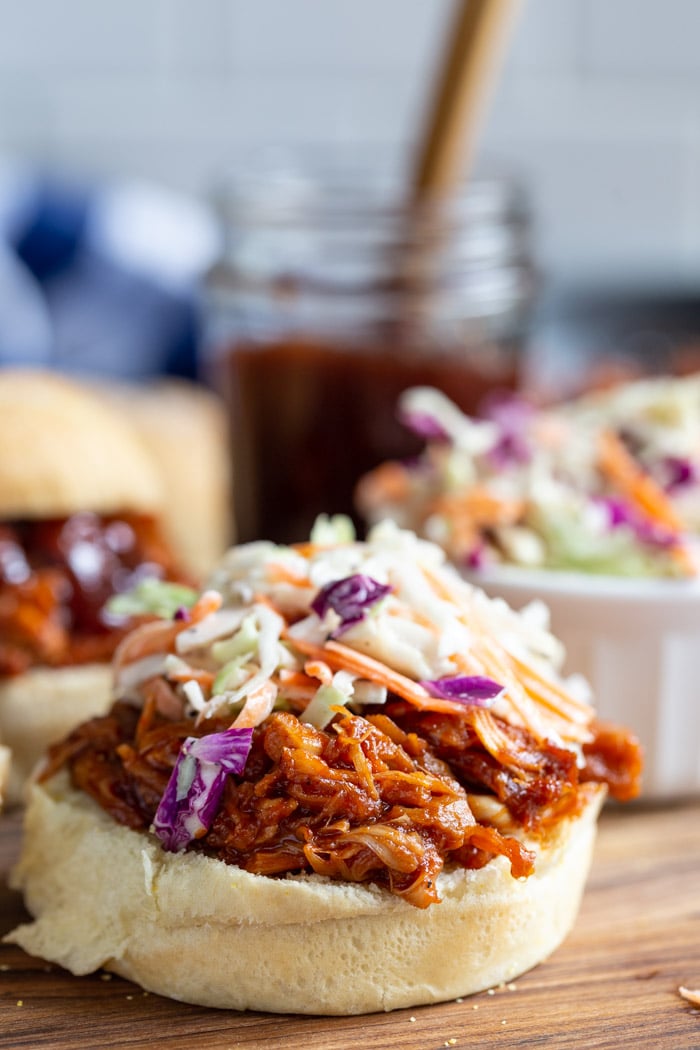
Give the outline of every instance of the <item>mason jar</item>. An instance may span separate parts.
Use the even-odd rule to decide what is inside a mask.
[[[240,543],[260,538],[283,542],[304,541],[318,513],[355,515],[352,493],[359,477],[384,459],[414,455],[420,447],[395,417],[398,397],[409,386],[428,385],[440,388],[464,410],[473,414],[490,391],[516,387],[535,286],[525,199],[519,187],[504,178],[473,179],[452,196],[416,204],[407,199],[400,180],[371,165],[345,157],[341,165],[307,157],[302,162],[277,162],[237,173],[217,190],[215,203],[222,230],[222,255],[207,277],[204,306],[206,361],[210,381],[225,394],[230,410],[236,534]]]

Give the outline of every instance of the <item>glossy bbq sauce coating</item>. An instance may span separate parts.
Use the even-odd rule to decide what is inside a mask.
[[[485,751],[466,717],[417,713],[400,702],[392,701],[366,718],[346,714],[322,731],[304,723],[290,711],[275,712],[255,730],[252,749],[242,776],[229,776],[220,806],[209,832],[187,846],[254,873],[270,876],[314,872],[347,881],[377,883],[421,909],[440,901],[436,879],[443,867],[480,868],[498,854],[507,857],[514,878],[532,873],[535,855],[514,836],[519,830],[537,838],[564,817],[576,815],[585,804],[595,781],[608,783],[617,798],[631,797],[638,789],[641,760],[636,742],[624,731],[597,733],[587,749],[585,769],[579,770],[574,753],[537,741],[526,731],[500,723],[508,745],[508,764]],[[117,822],[142,831],[149,829],[185,737],[224,730],[229,720],[214,717],[197,726],[192,718],[176,715],[177,699],[171,687],[160,677],[147,684],[143,710],[118,702],[108,715],[88,721],[51,749],[45,779],[66,764],[74,786],[90,794]],[[473,795],[494,799],[507,808],[508,833],[475,817]]]
[[[112,595],[126,590],[147,576],[184,580],[152,517],[129,514],[102,516],[90,513],[81,513],[62,519],[0,523],[0,677],[19,674],[36,665],[58,666],[108,660],[131,621],[109,617],[103,606]]]

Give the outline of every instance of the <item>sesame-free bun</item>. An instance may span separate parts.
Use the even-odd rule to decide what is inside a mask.
[[[596,819],[605,789],[592,787],[581,816],[563,821],[539,853],[534,875],[515,880],[504,857],[498,857],[479,870],[453,870],[438,877],[442,902],[421,910],[377,887],[332,881],[316,875],[275,878],[252,874],[199,853],[165,854],[154,837],[117,824],[87,796],[72,789],[64,771],[45,784],[32,785],[21,858],[11,878],[12,887],[22,890],[34,921],[19,927],[5,939],[78,975],[103,967],[134,981],[151,992],[210,1007],[318,1014],[358,1014],[448,1000],[511,980],[548,956],[560,943],[575,920],[591,857]]]
[[[65,517],[82,510],[106,514],[125,511],[154,513],[161,503],[162,493],[158,473],[138,435],[123,415],[80,384],[49,372],[10,369],[0,371],[0,519]]]
[[[12,752],[5,800],[14,803],[21,801],[25,784],[31,772],[49,745],[63,738],[77,725],[90,718],[106,713],[112,702],[112,672],[110,663],[92,663],[73,667],[57,668],[34,668],[18,676],[0,680],[0,739]]]
[[[168,379],[137,387],[120,384],[99,387],[100,393],[120,410],[134,427],[158,470],[167,499],[162,508],[161,524],[166,538],[184,566],[199,578],[204,578],[233,541],[230,453],[227,422],[223,403],[215,394],[192,382]]]

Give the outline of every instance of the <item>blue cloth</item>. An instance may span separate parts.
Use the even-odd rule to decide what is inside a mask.
[[[147,183],[108,183],[97,185],[75,179],[69,180],[15,166],[0,166],[0,365],[46,366],[71,373],[136,380],[162,375],[198,378],[198,304],[200,281],[218,252],[218,230],[210,212],[196,200]]]

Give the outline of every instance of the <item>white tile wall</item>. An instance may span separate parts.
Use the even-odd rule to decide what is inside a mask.
[[[581,0],[524,0],[519,10],[515,33],[510,45],[509,69],[522,73],[550,74],[554,72],[570,76],[580,65],[581,26],[583,7]]]
[[[533,209],[538,219],[538,252],[546,278],[562,282],[610,280],[628,286],[649,281],[670,285],[684,284],[699,258],[689,258],[684,239],[688,207],[686,167],[689,161],[683,144],[669,137],[652,141],[599,139],[572,133],[567,136],[535,137],[504,142],[502,151],[510,166],[524,176],[530,188]]]
[[[321,71],[354,75],[361,71],[385,72],[414,70],[416,75],[422,74],[442,25],[443,15],[449,11],[449,4],[444,0],[324,0],[240,0],[234,4],[232,55],[235,68],[256,71],[295,74]]]
[[[48,87],[51,77],[65,69],[77,71],[96,70],[110,71],[119,70],[126,75],[136,69],[149,69],[157,52],[159,29],[159,5],[157,0],[122,0],[97,4],[90,0],[61,0],[60,4],[47,0],[0,0],[0,67],[4,70],[16,70],[31,79],[46,77]]]
[[[643,76],[658,74],[673,77],[685,76],[696,77],[700,76],[700,56],[697,37],[700,14],[696,0],[663,0],[659,2],[646,2],[642,0],[590,0],[584,31],[584,67],[594,75],[599,72]]]
[[[158,59],[164,76],[178,78],[197,73],[206,73],[213,76],[224,77],[229,73],[232,47],[233,5],[227,0],[155,0],[158,19]]]
[[[105,0],[0,0],[0,151],[48,161],[59,167],[108,175],[140,175],[199,192],[250,143],[367,140],[399,146],[412,139],[424,104],[425,87],[451,12],[449,0]],[[528,180],[537,220],[539,254],[546,272],[558,278],[694,282],[700,266],[700,0],[523,0],[523,8],[485,130],[481,152],[482,164],[517,171]]]

